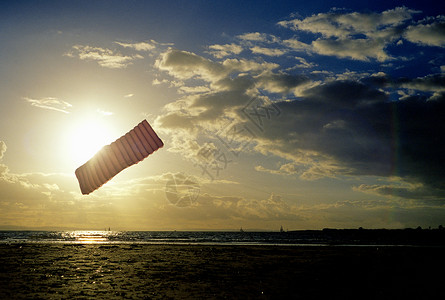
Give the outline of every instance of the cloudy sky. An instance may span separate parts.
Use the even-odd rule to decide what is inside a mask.
[[[363,4],[350,1],[274,1],[3,1],[0,5],[0,228],[47,228],[141,230],[180,230],[251,229],[278,230],[281,225],[286,229],[369,228],[435,227],[445,223],[445,12],[437,1],[385,1],[374,1]],[[81,194],[74,171],[103,146],[124,134],[146,118],[166,145],[140,163],[123,171],[100,189],[87,196]]]

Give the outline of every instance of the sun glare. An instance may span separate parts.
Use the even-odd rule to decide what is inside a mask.
[[[79,166],[87,161],[98,151],[104,146],[115,140],[118,136],[114,135],[108,124],[99,118],[81,119],[73,126],[68,134],[69,153],[72,161],[78,166]]]

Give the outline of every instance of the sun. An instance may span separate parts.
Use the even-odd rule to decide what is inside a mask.
[[[118,137],[113,131],[109,123],[102,117],[90,117],[86,118],[82,118],[75,122],[68,132],[67,135],[67,141],[68,151],[71,162],[78,166],[82,165],[104,146],[111,143]]]

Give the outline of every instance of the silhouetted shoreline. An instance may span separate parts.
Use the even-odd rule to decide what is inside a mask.
[[[419,228],[415,229],[410,228],[402,229],[365,229],[361,228],[357,229],[338,229],[326,228],[322,230],[308,230],[288,231],[287,234],[296,234],[304,236],[308,239],[318,240],[332,245],[339,244],[364,245],[412,245],[441,246],[445,246],[445,230],[441,227],[437,229],[423,229]]]
[[[377,299],[443,299],[445,292],[441,275],[445,266],[445,258],[442,247],[383,247],[373,246],[355,247],[333,246],[316,247],[312,246],[289,247],[273,245],[267,246],[194,245],[108,244],[13,243],[0,245],[0,299],[204,299]]]

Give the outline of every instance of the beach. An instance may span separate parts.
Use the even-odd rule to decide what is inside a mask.
[[[105,299],[258,299],[294,298],[309,299],[374,299],[437,298],[445,295],[443,287],[445,260],[442,247],[391,247],[297,246],[189,245],[101,244],[20,243],[0,244],[0,299],[88,299],[92,298]]]

